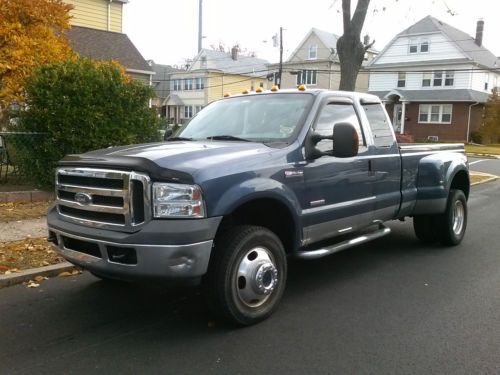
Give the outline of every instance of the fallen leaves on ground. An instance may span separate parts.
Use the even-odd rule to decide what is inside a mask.
[[[77,275],[82,273],[82,271],[77,269],[73,269],[72,271],[68,271],[62,272],[58,274],[58,277],[67,277]]]
[[[46,238],[30,238],[25,240],[0,243],[0,274],[11,274],[20,270],[35,268],[50,265],[61,263],[65,260],[57,254],[50,246]]]
[[[40,218],[41,217],[46,215],[51,202],[43,201],[41,202],[18,202],[0,203],[0,222],[6,222]]]

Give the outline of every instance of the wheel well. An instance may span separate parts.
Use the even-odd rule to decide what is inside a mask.
[[[459,171],[454,177],[451,183],[450,188],[451,189],[455,189],[462,190],[468,200],[468,196],[469,198],[470,184],[468,174],[464,171]]]
[[[294,220],[290,211],[284,204],[274,199],[256,199],[248,202],[238,207],[229,215],[225,216],[219,228],[218,232],[222,231],[229,226],[246,224],[247,225],[256,225],[264,227],[270,230],[279,237],[287,253],[291,252],[296,247],[297,241],[297,233]]]

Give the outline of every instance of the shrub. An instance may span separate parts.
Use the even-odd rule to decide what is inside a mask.
[[[53,184],[54,169],[57,161],[67,154],[86,152],[90,150],[125,144],[140,143],[159,140],[158,121],[154,109],[148,107],[149,100],[154,95],[151,88],[138,81],[132,80],[125,76],[117,64],[104,62],[97,63],[86,59],[47,65],[37,69],[29,79],[26,86],[27,102],[26,110],[21,114],[20,131],[42,133],[40,140],[34,147],[26,147],[20,154],[19,163],[22,172],[40,186],[48,186]]]

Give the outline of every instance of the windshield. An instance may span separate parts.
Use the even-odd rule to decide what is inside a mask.
[[[253,95],[244,97],[229,98],[215,102],[205,108],[195,117],[179,132],[178,136],[195,140],[206,139],[247,140],[261,142],[290,142],[300,128],[309,107],[313,99],[313,95],[301,94],[286,94]]]

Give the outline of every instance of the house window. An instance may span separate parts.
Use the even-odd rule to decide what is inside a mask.
[[[316,45],[311,45],[309,48],[309,59],[317,59],[317,52],[318,46]]]
[[[418,40],[416,39],[410,39],[409,46],[409,52],[410,54],[417,53],[418,51]]]
[[[446,71],[445,76],[445,86],[453,86],[454,82],[454,71]]]
[[[422,87],[429,87],[431,86],[432,74],[431,72],[425,72],[424,74],[423,72]]]
[[[195,82],[196,82],[195,84],[196,90],[200,90],[204,89],[204,79],[202,78],[196,78]]]
[[[429,41],[425,39],[422,39],[420,43],[420,52],[423,53],[429,52]]]
[[[434,73],[433,86],[442,86],[443,80],[443,72],[441,71],[437,71],[435,72]]]
[[[173,91],[180,91],[182,89],[181,86],[181,80],[179,79],[175,79],[173,82]]]
[[[315,70],[303,70],[298,72],[296,81],[297,85],[305,84],[308,85],[316,85],[317,83],[317,71]]]
[[[184,118],[189,119],[193,117],[193,106],[184,106]]]
[[[397,87],[405,87],[406,77],[406,73],[404,72],[399,72],[398,74],[398,78]]]
[[[452,117],[452,104],[439,105],[441,104],[423,104],[419,106],[419,123],[433,123],[450,124]]]
[[[195,114],[196,114],[202,110],[202,106],[195,106]]]
[[[184,82],[184,90],[193,90],[193,80],[191,79],[185,79]]]
[[[488,82],[485,82],[484,85],[484,90],[487,91],[488,89]]]

